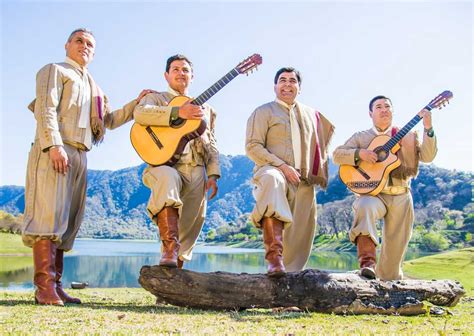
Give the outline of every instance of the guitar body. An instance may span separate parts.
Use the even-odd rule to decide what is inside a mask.
[[[142,160],[147,163],[153,166],[168,165],[172,166],[178,161],[187,143],[203,134],[207,126],[205,120],[201,119],[197,120],[186,120],[180,118],[170,123],[172,125],[160,126],[146,126],[135,123],[131,129],[130,136],[132,145]],[[239,64],[209,88],[196,98],[189,103],[197,106],[201,106],[209,99],[223,88],[232,80],[240,74],[247,74],[257,68],[258,65],[262,64],[262,57],[258,54],[253,54]],[[181,106],[191,99],[185,96],[177,96],[171,100],[168,106]]]
[[[180,156],[188,142],[204,133],[206,129],[206,123],[203,119],[197,120],[190,120],[180,119],[180,123],[176,125],[166,126],[143,126],[135,122],[131,129],[130,136],[132,145],[142,160],[147,163],[153,166],[168,165],[173,165],[179,160]],[[168,106],[181,106],[191,99],[185,96],[177,96],[171,100]]]
[[[399,144],[393,147],[391,151],[386,152],[380,148],[392,138],[384,134],[374,138],[367,149],[376,152],[380,158],[376,163],[372,164],[362,160],[359,166],[341,165],[339,171],[339,175],[344,184],[353,192],[359,194],[367,194],[375,196],[384,188],[387,182],[390,172],[400,166],[401,162],[395,154],[400,148]]]

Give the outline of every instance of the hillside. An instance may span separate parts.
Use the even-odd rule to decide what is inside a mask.
[[[148,219],[145,209],[150,192],[141,182],[141,177],[145,164],[139,166],[113,171],[105,171],[89,170],[88,175],[87,204],[84,222],[78,237],[101,238],[124,238],[147,239],[156,238],[157,231],[154,224]],[[452,171],[429,165],[421,165],[419,176],[411,183],[416,211],[416,228],[413,242],[432,231],[441,229],[448,230],[443,234],[451,242],[470,241],[472,234],[472,191],[471,187],[472,173]],[[251,230],[247,228],[247,215],[254,206],[251,180],[253,164],[246,156],[221,156],[222,177],[219,181],[219,192],[216,198],[209,203],[203,237],[209,237],[209,233],[237,233]],[[336,235],[347,231],[351,223],[351,207],[353,196],[337,177],[337,167],[331,164],[330,169],[331,176],[327,190],[319,190],[317,195],[318,203],[319,234]],[[19,186],[0,186],[0,210],[15,215],[22,213],[24,208],[24,188]],[[248,231],[247,238],[252,235]]]

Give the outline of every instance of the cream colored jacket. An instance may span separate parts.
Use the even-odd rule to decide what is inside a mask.
[[[53,63],[45,66],[37,73],[36,82],[36,99],[28,106],[34,113],[37,123],[35,140],[39,140],[41,148],[44,151],[54,145],[63,145],[65,141],[82,144],[91,143],[91,141],[85,141],[86,129],[77,127],[81,111],[82,93],[82,72],[69,63]],[[112,129],[116,128],[133,119],[133,110],[137,103],[134,99],[120,109],[111,112],[106,96],[105,101],[104,120],[105,127]]]
[[[198,165],[202,165],[206,167],[207,176],[215,175],[220,177],[219,155],[215,135],[215,126],[216,112],[209,104],[203,105],[207,121],[207,126],[206,130],[201,136],[190,141],[190,146],[192,155],[182,155],[177,164],[182,163],[189,163]],[[168,105],[175,96],[168,92],[160,92],[158,93],[151,93],[146,95],[135,108],[134,115],[135,121],[141,125],[148,126],[169,126],[172,107]]]
[[[391,172],[392,180],[392,185],[409,187],[411,178],[417,175],[418,171],[418,161],[427,163],[433,161],[437,153],[437,141],[436,136],[428,137],[424,132],[422,145],[419,142],[416,132],[410,132],[401,140],[401,148],[397,154],[400,158],[402,166]],[[355,153],[357,149],[366,149],[377,135],[372,128],[364,131],[358,132],[348,139],[345,144],[336,148],[333,153],[333,162],[339,165],[343,164],[355,166],[356,164],[354,159]],[[396,172],[404,167],[402,174],[396,174]]]

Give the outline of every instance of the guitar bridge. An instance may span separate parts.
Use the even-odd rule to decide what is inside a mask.
[[[371,179],[370,178],[370,177],[364,170],[359,167],[357,167],[356,170],[367,180]]]
[[[148,126],[147,125],[146,130],[152,139],[155,144],[156,144],[159,149],[162,149],[163,147],[163,145],[156,134],[155,134],[150,126]]]

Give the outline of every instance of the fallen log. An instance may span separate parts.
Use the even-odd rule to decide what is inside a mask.
[[[342,314],[388,314],[411,315],[424,314],[426,310],[424,300],[440,306],[454,306],[465,293],[461,283],[449,280],[404,280],[390,281],[368,280],[355,273],[333,273],[312,269],[290,273],[278,279],[271,278],[264,274],[230,273],[225,272],[203,273],[180,269],[175,269],[159,266],[142,266],[139,281],[142,287],[157,297],[157,301],[183,307],[217,310],[241,310],[254,308],[296,307],[308,311]]]

